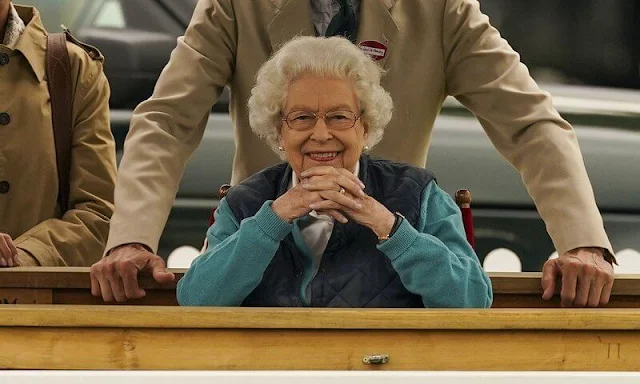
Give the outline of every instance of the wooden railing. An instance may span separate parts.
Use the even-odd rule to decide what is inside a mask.
[[[92,369],[109,370],[132,369],[155,370],[423,370],[465,371],[470,370],[530,371],[535,370],[562,371],[640,371],[640,309],[575,309],[399,310],[292,308],[219,308],[112,306],[9,305],[0,307],[0,369]]]
[[[91,296],[89,268],[58,268],[38,267],[36,268],[22,268],[0,269],[0,303],[9,304],[62,304],[93,305],[104,304],[102,299]],[[494,308],[540,308],[559,307],[559,300],[557,296],[549,301],[541,300],[540,273],[490,273],[494,294]],[[640,275],[617,275],[608,308],[640,308]],[[140,300],[130,300],[127,305],[177,305],[175,293],[175,284],[160,287],[150,276],[141,276],[140,284],[147,292],[146,297]],[[177,280],[183,277],[185,270],[173,270]]]
[[[632,276],[617,276],[609,309],[525,309],[531,307],[558,306],[558,301],[546,302],[541,299],[540,273],[491,274],[494,290],[494,307],[512,307],[486,310],[268,308],[197,308],[176,306],[175,285],[161,287],[148,276],[141,277],[141,286],[147,290],[146,298],[126,303],[135,305],[100,305],[103,301],[91,295],[89,272],[87,268],[15,268],[0,270],[0,301],[16,305],[0,305],[0,369],[16,369],[271,370],[467,370],[640,371],[640,310],[614,307],[640,307],[640,280]],[[184,270],[173,270],[179,280]]]

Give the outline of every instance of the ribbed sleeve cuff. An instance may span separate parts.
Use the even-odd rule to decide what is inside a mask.
[[[278,242],[283,240],[292,230],[293,224],[287,222],[278,216],[273,210],[271,206],[273,202],[272,200],[267,200],[262,206],[255,215],[254,218],[256,225],[269,237]]]
[[[405,219],[402,222],[394,234],[387,240],[377,246],[379,250],[385,254],[392,261],[398,258],[410,248],[419,235],[418,231]]]

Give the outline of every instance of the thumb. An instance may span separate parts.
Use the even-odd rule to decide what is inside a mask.
[[[542,298],[545,300],[550,300],[555,292],[556,286],[556,282],[559,276],[558,268],[556,268],[557,260],[549,260],[544,264],[542,272],[542,277],[541,284],[543,291]]]
[[[175,278],[174,274],[166,270],[166,266],[164,260],[158,256],[150,258],[147,268],[151,273],[154,279],[157,282],[161,284],[167,284],[173,282]]]

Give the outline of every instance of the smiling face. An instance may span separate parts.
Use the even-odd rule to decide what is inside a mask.
[[[365,145],[367,137],[367,127],[359,118],[353,127],[343,130],[330,129],[322,118],[318,118],[314,127],[304,131],[299,131],[292,129],[283,121],[279,138],[280,144],[284,149],[287,160],[297,175],[310,168],[318,166],[332,166],[338,168],[345,168],[353,172]],[[353,85],[347,80],[309,75],[301,77],[290,84],[286,104],[283,110],[283,116],[299,112],[311,112],[323,117],[328,113],[340,111],[349,111],[360,117],[361,113]]]

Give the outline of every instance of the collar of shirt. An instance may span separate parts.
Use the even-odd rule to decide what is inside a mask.
[[[16,44],[19,39],[26,28],[25,24],[18,14],[15,8],[12,3],[9,3],[9,14],[6,31],[3,40],[3,45],[10,47]]]
[[[333,18],[340,10],[340,4],[335,0],[310,0],[311,8],[312,20],[318,36],[324,36],[330,23]],[[359,9],[361,0],[347,0],[354,10],[356,17],[356,23],[359,19]]]
[[[14,45],[7,45],[8,48],[21,53],[25,58],[39,82],[43,82],[46,72],[47,33],[43,26],[38,12],[35,8],[26,6],[14,5],[15,14],[20,21],[25,26]]]

